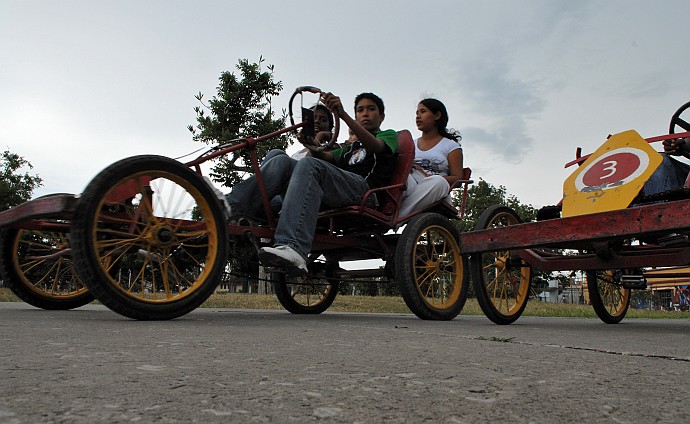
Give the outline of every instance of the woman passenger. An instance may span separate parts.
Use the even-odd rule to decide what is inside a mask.
[[[457,181],[463,178],[463,153],[459,142],[462,136],[454,130],[448,130],[447,126],[449,117],[444,104],[436,99],[428,98],[421,101],[418,105],[416,113],[416,126],[423,134],[415,142],[415,158],[412,172],[407,181],[407,188],[403,196],[399,216],[403,217],[432,204],[441,199],[451,202],[450,187]]]

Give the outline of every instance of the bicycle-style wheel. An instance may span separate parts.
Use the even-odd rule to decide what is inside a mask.
[[[274,292],[281,305],[288,311],[294,314],[320,314],[331,306],[337,295],[340,281],[335,274],[337,263],[327,263],[317,268],[311,265],[309,274],[302,277],[291,277],[283,273],[273,273],[272,277],[274,281]]]
[[[395,277],[400,287],[403,298],[406,304],[418,318],[431,320],[451,320],[459,314],[466,302],[469,284],[466,262],[460,251],[458,243],[458,231],[449,219],[435,213],[424,213],[412,219],[404,229],[396,247],[395,264]]]
[[[604,322],[608,324],[617,324],[624,318],[629,308],[631,289],[623,287],[621,276],[628,272],[625,270],[611,270],[589,271],[586,274],[588,291],[590,302],[598,317]]]
[[[0,243],[0,267],[7,287],[19,298],[35,307],[50,310],[65,310],[77,308],[92,301],[93,297],[77,275],[74,267],[67,233],[57,230],[51,231],[16,229],[9,229],[2,232],[2,239]]]
[[[130,318],[146,320],[170,319],[186,314],[200,305],[210,296],[220,280],[226,263],[227,237],[222,209],[211,188],[196,173],[177,161],[159,156],[138,156],[119,161],[105,169],[91,181],[80,198],[72,223],[72,242],[79,275],[96,298],[111,309]]]
[[[470,257],[475,295],[482,310],[489,319],[497,324],[509,324],[518,319],[525,309],[528,300],[531,275],[531,269],[524,261],[507,251],[498,251],[474,254]],[[483,212],[476,225],[475,230],[479,230],[503,227],[519,224],[521,221],[517,213],[508,207],[500,205],[494,205]]]

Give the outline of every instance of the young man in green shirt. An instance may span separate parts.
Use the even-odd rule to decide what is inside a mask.
[[[292,275],[302,275],[307,272],[306,259],[310,252],[319,212],[322,206],[332,208],[359,204],[368,190],[388,184],[398,152],[397,133],[393,130],[381,130],[380,126],[385,116],[383,101],[373,93],[362,93],[355,98],[355,118],[351,117],[344,109],[339,98],[331,93],[324,93],[321,100],[330,110],[336,111],[359,140],[327,153],[318,148],[310,148],[310,155],[298,161],[285,155],[277,155],[260,165],[268,196],[283,195],[283,205],[274,237],[274,246],[260,249],[259,260],[266,267],[286,267]],[[233,214],[246,212],[254,204],[262,200],[256,194],[256,183],[253,177],[234,187],[226,198]]]

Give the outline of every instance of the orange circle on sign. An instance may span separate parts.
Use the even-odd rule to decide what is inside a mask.
[[[633,153],[625,152],[621,152],[606,157],[592,165],[581,178],[585,186],[593,187],[602,185],[603,184],[619,182],[629,177],[639,169],[641,162],[639,157]]]

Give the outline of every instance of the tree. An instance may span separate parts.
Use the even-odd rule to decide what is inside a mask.
[[[236,67],[240,76],[227,71],[220,74],[217,93],[208,103],[204,103],[204,95],[200,91],[195,97],[201,105],[194,108],[197,122],[196,126],[189,125],[188,129],[193,134],[193,140],[212,145],[221,145],[239,138],[257,137],[277,131],[285,127],[286,114],[284,109],[281,118],[274,118],[274,112],[271,103],[272,96],[278,95],[282,89],[282,82],[274,80],[274,65],[265,65],[266,70],[261,69],[265,59],[260,57],[258,63],[251,63],[246,59],[240,59]],[[248,151],[243,149],[217,159],[210,173],[212,179],[227,187],[232,187],[243,179],[247,172],[252,172]],[[283,135],[257,145],[256,155],[261,159],[270,149],[286,149],[290,136]],[[229,266],[233,273],[245,275],[262,276],[257,270],[258,266],[252,264],[250,268],[242,259],[230,258]],[[268,292],[267,283],[264,281],[259,284],[259,292]]]
[[[193,135],[193,140],[209,144],[222,144],[238,138],[258,137],[279,130],[285,126],[286,113],[284,109],[281,118],[275,118],[271,103],[272,96],[278,95],[282,89],[282,82],[274,80],[274,65],[266,65],[266,70],[261,69],[264,60],[261,56],[258,63],[251,63],[246,59],[241,59],[236,67],[241,77],[227,71],[220,74],[217,93],[208,103],[204,103],[203,93],[199,92],[195,97],[202,105],[194,107],[197,122],[196,126],[189,125],[188,128]],[[217,159],[210,173],[211,178],[225,186],[231,187],[242,180],[245,172],[251,170],[248,153],[243,150]],[[288,146],[289,135],[284,135],[258,145],[257,152],[260,159],[272,148],[284,149]]]
[[[516,196],[507,194],[506,187],[502,186],[496,187],[480,178],[476,184],[471,185],[468,192],[464,218],[458,223],[461,232],[473,230],[481,214],[488,208],[493,205],[500,204],[510,207],[515,210],[524,222],[536,219],[536,209],[531,205],[522,204]],[[457,195],[453,197],[453,202],[456,206],[460,205],[461,199]]]
[[[27,172],[24,173],[16,172],[22,168],[33,168],[29,162],[17,154],[5,150],[2,155],[1,159],[2,163],[0,170],[0,210],[6,210],[30,199],[34,189],[42,185],[42,179],[37,175],[31,175]]]

